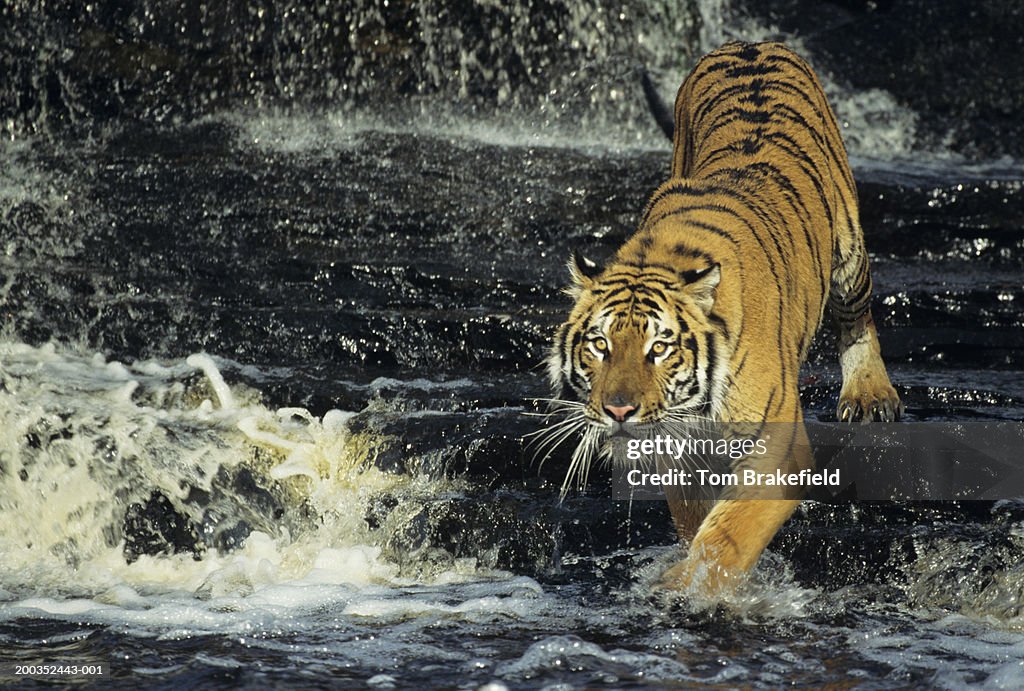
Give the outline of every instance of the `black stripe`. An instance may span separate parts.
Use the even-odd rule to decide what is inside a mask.
[[[605,301],[602,305],[602,313],[616,312],[615,308],[625,305],[631,304],[635,300],[631,292],[627,297],[618,299]],[[624,310],[618,313],[623,313],[626,311]]]
[[[773,222],[764,215],[760,215],[757,219],[761,221],[772,240],[780,255],[784,258],[792,257],[792,253],[796,252],[797,246],[792,232],[787,231],[788,226],[787,219],[779,213],[779,221]],[[746,179],[754,172],[766,178],[764,167],[771,164],[753,164],[735,171],[741,173]],[[790,245],[791,252],[788,256],[782,249],[780,237],[784,237]],[[799,216],[799,210],[795,209]],[[782,183],[778,185],[784,187]]]
[[[767,200],[761,192],[763,180],[759,179],[753,182],[750,173],[752,172],[747,166],[736,168],[723,168],[716,171],[712,174],[714,179],[724,178],[743,188],[747,197],[743,206],[743,210],[752,212],[765,227],[770,227],[774,224],[784,226],[788,219],[773,201]]]
[[[711,96],[706,98],[701,102],[700,106],[691,113],[691,122],[698,122],[704,118],[708,111],[726,99],[734,96],[739,92],[749,91],[753,84],[739,83],[725,88]],[[755,80],[756,84],[761,80]],[[759,91],[761,87],[757,87]]]
[[[655,262],[655,263],[625,261],[616,263],[617,266],[625,266],[644,271],[652,269],[661,270],[673,276],[675,275],[675,268],[668,265]],[[652,275],[650,278],[655,279],[661,278]]]
[[[752,62],[756,60],[761,54],[761,45],[750,43],[740,43],[741,49],[733,54],[738,58]]]
[[[705,252],[690,247],[684,243],[677,243],[672,250],[674,254],[682,258],[702,259],[711,264],[715,263],[711,257]]]
[[[768,263],[768,268],[774,279],[775,285],[779,295],[779,319],[781,323],[783,316],[783,296],[782,292],[783,286],[787,284],[780,276],[775,259],[769,251],[763,240],[747,220],[736,214],[736,215],[748,228],[752,237],[757,241]],[[739,244],[736,240],[716,227],[697,221],[688,220],[687,225],[691,227],[697,227],[719,235],[729,240],[735,245]],[[781,259],[783,254],[776,238],[770,234]]]
[[[703,119],[694,123],[700,131],[703,140],[709,141],[719,130],[739,122],[750,124],[767,124],[772,122],[772,112],[766,111],[751,111],[737,107],[714,113],[709,122],[705,124]]]
[[[772,386],[770,392],[769,396],[764,409],[760,417],[761,420],[766,422],[769,418],[769,411],[771,410],[777,390],[777,386]]]
[[[730,335],[730,331],[728,326],[724,319],[713,312],[708,314],[708,321],[720,330],[724,339],[729,341]]]
[[[749,350],[745,349],[738,365],[733,369],[732,373],[731,373],[733,377],[738,376],[740,372],[744,369],[749,354]]]
[[[706,341],[707,357],[707,375],[706,379],[707,385],[707,389],[705,393],[705,398],[704,405],[709,406],[713,403],[711,396],[715,381],[714,377],[717,365],[717,345],[714,331],[707,335]]]
[[[861,303],[870,298],[871,283],[870,279],[865,277],[863,272],[852,287],[858,292],[854,293],[847,292],[842,298],[841,303],[845,306],[850,307]]]
[[[693,83],[693,89],[698,90],[701,82],[708,78],[715,77],[720,79],[737,78],[745,76],[764,76],[778,74],[780,70],[766,65],[763,70],[761,64],[748,65],[738,64],[736,60],[727,58],[711,64],[705,64],[708,58],[719,57],[713,54],[701,60],[695,68],[690,78]]]
[[[780,52],[774,52],[764,57],[767,62],[781,62],[795,69],[803,75],[813,86],[817,81],[813,72],[806,62],[791,52],[784,53]]]
[[[577,330],[573,334],[568,354],[569,366],[569,372],[568,376],[569,382],[572,388],[579,392],[584,392],[588,389],[586,379],[580,374],[579,370],[583,369],[582,364],[582,360],[578,356],[578,350],[583,338],[582,331]]]
[[[769,268],[776,281],[776,285],[781,287],[783,283],[775,263],[775,259],[768,249],[760,235],[749,221],[739,213],[721,206],[722,211],[731,215],[739,220],[747,227],[752,237],[756,240],[769,263]],[[738,246],[740,242],[718,227],[699,221],[687,219],[686,226],[699,228],[726,239],[734,245]],[[780,258],[786,256],[775,236],[769,232],[770,236]],[[655,223],[659,222],[667,217],[687,212],[688,208],[676,211],[669,212],[658,218]]]
[[[816,103],[810,99],[810,92],[792,84],[780,83],[775,86],[790,95],[805,101],[814,114],[818,116],[821,120],[822,129],[808,126],[804,120],[806,130],[810,133],[828,161],[833,163],[839,168],[844,181],[849,188],[854,188],[855,184],[848,166],[841,163],[847,160],[847,155],[838,126],[824,96],[820,90],[815,89],[821,101]],[[834,146],[838,142],[838,149]]]
[[[745,205],[749,203],[748,197],[740,190],[730,187],[718,185],[702,185],[692,188],[691,183],[680,183],[661,190],[650,199],[640,222],[640,227],[644,227],[655,206],[668,197],[676,195],[684,195],[690,197],[723,196],[733,199]]]
[[[771,65],[760,63],[748,65],[741,65],[734,66],[726,70],[726,76],[731,79],[736,79],[746,77],[760,77],[773,76],[778,74],[782,71]]]

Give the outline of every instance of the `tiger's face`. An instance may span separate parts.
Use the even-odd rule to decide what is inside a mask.
[[[575,412],[597,436],[644,437],[689,417],[709,417],[714,407],[718,359],[716,333],[710,314],[720,276],[718,265],[677,273],[668,266],[617,264],[605,270],[579,256],[569,265],[575,283],[570,290],[577,300],[569,319],[558,330],[548,361],[549,373],[557,399],[575,398],[575,404],[563,399],[565,406],[579,405]]]

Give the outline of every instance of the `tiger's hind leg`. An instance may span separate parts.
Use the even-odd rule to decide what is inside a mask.
[[[870,308],[871,290],[872,286],[862,231],[856,218],[851,217],[847,227],[838,231],[832,269],[829,305],[838,326],[839,352],[843,381],[837,412],[838,419],[843,422],[864,421],[891,421],[900,419],[904,409],[894,388],[891,383],[881,356],[877,334]]]

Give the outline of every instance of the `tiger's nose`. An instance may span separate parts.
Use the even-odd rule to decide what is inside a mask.
[[[623,422],[636,411],[636,406],[630,405],[623,405],[617,406],[611,405],[607,405],[604,409],[612,418],[619,422]]]

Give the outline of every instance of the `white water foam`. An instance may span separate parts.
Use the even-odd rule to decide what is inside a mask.
[[[359,509],[369,494],[426,482],[380,472],[366,463],[374,440],[347,432],[348,413],[332,410],[319,419],[303,409],[267,410],[250,389],[229,386],[220,371],[224,362],[203,353],[170,364],[148,361],[128,365],[47,345],[38,348],[5,341],[0,344],[2,383],[0,390],[0,554],[0,585],[6,592],[55,597],[77,594],[131,604],[137,594],[164,590],[221,593],[312,575],[326,582],[364,583],[391,578],[396,570],[382,561]],[[211,549],[199,562],[188,555],[144,557],[129,565],[122,554],[121,519],[129,503],[143,501],[155,489],[181,508],[191,487],[209,492],[218,471],[245,465],[280,481],[279,494],[318,513],[317,529],[291,534],[296,526],[265,524],[274,533],[253,532],[238,551],[222,555]],[[186,384],[198,369],[203,375],[198,387]],[[203,383],[212,397],[203,397]]]

